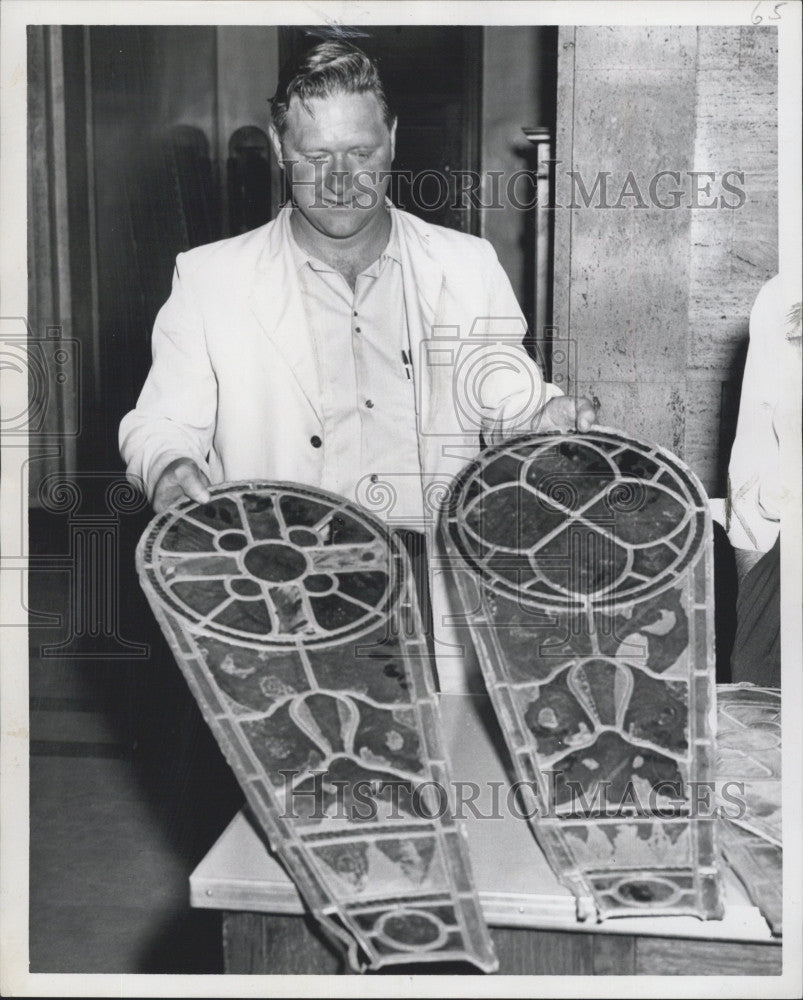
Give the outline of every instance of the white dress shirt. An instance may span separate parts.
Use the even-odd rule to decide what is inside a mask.
[[[323,479],[333,491],[364,504],[394,525],[414,528],[422,523],[423,507],[416,405],[404,295],[398,231],[394,220],[387,246],[380,257],[358,275],[353,291],[341,273],[302,250],[290,234],[291,250],[297,267],[306,317],[311,331],[321,395],[320,402],[325,443]]]

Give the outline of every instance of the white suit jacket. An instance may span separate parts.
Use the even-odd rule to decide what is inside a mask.
[[[288,251],[290,207],[284,208],[275,221],[243,235],[194,249],[177,257],[171,296],[157,315],[152,340],[153,364],[135,409],[123,417],[119,444],[131,479],[141,479],[150,498],[164,468],[177,457],[191,457],[213,483],[250,479],[290,481],[327,489],[323,476],[325,440],[320,409],[320,383],[327,373],[318,369],[294,263]],[[478,451],[480,429],[490,441],[528,427],[535,413],[560,390],[546,383],[520,344],[526,325],[508,280],[489,242],[424,222],[391,206],[399,234],[419,433],[419,448],[425,497],[441,489]],[[438,619],[443,587],[433,579],[433,609]],[[454,662],[440,670],[442,685],[450,686],[443,673],[453,674]],[[392,510],[384,512],[392,524]],[[434,517],[426,532],[434,531]]]

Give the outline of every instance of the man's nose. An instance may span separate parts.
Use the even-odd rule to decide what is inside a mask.
[[[332,162],[325,178],[325,185],[327,189],[338,197],[347,191],[350,184],[350,175],[344,158],[335,157]]]

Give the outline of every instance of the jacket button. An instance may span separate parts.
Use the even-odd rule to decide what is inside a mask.
[[[319,448],[322,446],[322,442],[321,438],[317,435],[313,435],[310,439],[310,444],[315,448]]]

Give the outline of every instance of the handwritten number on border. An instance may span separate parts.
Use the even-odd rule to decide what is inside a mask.
[[[766,19],[772,21],[780,20],[781,17],[780,8],[786,5],[786,0],[781,0],[781,2],[775,3],[773,6],[772,12],[766,15]],[[764,20],[765,16],[757,12],[762,5],[763,0],[758,0],[753,9],[751,16],[751,22],[755,25],[761,24]]]

